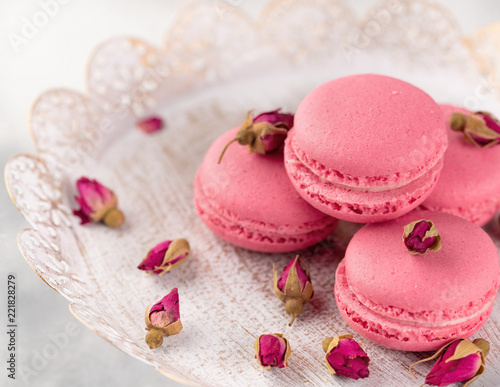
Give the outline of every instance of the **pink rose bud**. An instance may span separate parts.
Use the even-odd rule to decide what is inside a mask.
[[[280,109],[262,113],[254,119],[249,111],[245,121],[242,125],[235,138],[228,143],[224,148],[219,158],[218,163],[220,163],[228,146],[237,141],[241,145],[248,145],[249,152],[256,152],[263,155],[278,149],[282,146],[289,130],[293,127],[294,115],[286,113],[279,113]]]
[[[179,239],[172,241],[168,240],[160,243],[151,249],[138,267],[138,269],[143,270],[149,273],[155,273],[161,276],[180,265],[187,259],[190,251],[190,247],[188,241],[184,239]]]
[[[432,221],[422,220],[418,220],[409,224],[404,227],[403,240],[406,247],[409,253],[415,255],[423,255],[429,250],[436,251],[440,250],[442,246],[441,242],[441,238],[437,231],[436,227]]]
[[[271,124],[277,127],[286,129],[288,130],[292,128],[294,123],[294,115],[287,113],[279,113],[280,109],[276,110],[262,113],[253,119],[253,122],[256,123],[266,122]]]
[[[91,180],[85,177],[81,177],[77,182],[77,189],[80,195],[79,197],[75,197],[81,208],[78,210],[73,210],[73,214],[77,216],[81,219],[81,224],[103,221],[108,227],[119,227],[124,221],[124,216],[122,212],[117,209],[118,200],[114,192],[102,185],[96,180]]]
[[[266,128],[261,131],[256,140],[255,147],[258,153],[265,154],[273,151],[281,147],[287,137],[287,133],[281,131],[277,131],[273,129]]]
[[[323,342],[323,348],[325,355],[326,365],[330,373],[351,378],[356,380],[361,378],[365,378],[369,376],[369,370],[368,368],[370,360],[366,353],[361,347],[361,345],[354,340],[352,335],[347,334],[333,338],[331,337],[326,338]]]
[[[162,119],[161,118],[156,116],[154,116],[143,119],[137,123],[137,127],[143,132],[148,134],[151,133],[155,132],[163,128],[164,124]]]
[[[272,367],[286,368],[288,358],[290,357],[291,351],[290,345],[287,339],[282,334],[266,334],[258,337],[254,346],[256,353],[255,357],[259,363],[263,368],[268,370]]]
[[[480,148],[487,148],[496,145],[500,143],[500,123],[490,112],[477,111],[468,115],[461,113],[454,113],[450,118],[450,127],[456,131],[462,131],[467,141]]]
[[[446,345],[439,350],[431,357],[418,361],[410,366],[410,373],[414,376],[412,369],[416,364],[435,359],[437,356],[437,361],[426,378],[426,384],[434,386],[447,386],[454,383],[468,381],[463,387],[466,387],[473,383],[484,371],[485,365],[485,358],[489,352],[490,347],[488,342],[483,339],[477,339],[472,342],[465,339],[457,339]]]
[[[162,345],[164,336],[165,337],[178,334],[182,329],[182,325],[180,320],[179,303],[178,289],[174,288],[171,292],[154,305],[150,310],[147,306],[145,318],[147,334],[145,340],[150,349],[154,349]]]
[[[289,326],[293,324],[295,317],[301,314],[303,310],[303,305],[309,302],[312,297],[314,292],[309,273],[307,268],[298,255],[284,268],[278,280],[275,265],[273,265],[273,285],[274,291],[278,298],[285,303],[285,311],[292,317]]]

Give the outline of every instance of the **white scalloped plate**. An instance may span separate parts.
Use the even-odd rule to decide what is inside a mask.
[[[379,72],[402,78],[419,85],[439,100],[497,111],[496,76],[499,69],[496,49],[500,41],[500,27],[494,26],[464,39],[445,9],[427,1],[389,1],[371,10],[354,31],[352,15],[345,5],[336,1],[284,1],[275,1],[255,23],[229,6],[215,7],[211,4],[194,6],[181,13],[161,50],[135,38],[114,39],[100,46],[92,55],[88,68],[88,93],[54,89],[42,95],[34,104],[30,123],[39,155],[18,155],[6,165],[6,179],[13,201],[34,228],[19,232],[19,245],[30,266],[49,285],[71,302],[70,309],[80,321],[124,352],[149,363],[171,378],[195,385],[349,385],[351,380],[330,377],[324,365],[321,344],[324,337],[350,332],[336,309],[333,294],[334,271],[352,234],[359,227],[345,222],[327,242],[302,252],[310,267],[316,295],[291,328],[282,305],[273,294],[271,282],[273,261],[282,266],[293,254],[260,254],[236,248],[213,236],[199,220],[192,205],[192,177],[210,143],[222,132],[241,123],[248,109],[260,110],[278,107],[294,110],[304,95],[318,84],[332,78],[358,72]],[[75,207],[75,180],[82,175],[95,177],[116,191],[127,220],[123,228],[112,230],[100,225],[80,226],[70,210]],[[174,286],[179,288],[183,332],[166,340],[162,348],[152,351],[146,347],[143,316],[146,306],[162,297]],[[387,350],[371,343],[364,343],[371,360],[371,377],[355,383],[360,386],[386,386],[419,385],[407,372],[407,366],[424,355]],[[138,271],[136,267],[147,250],[162,239],[186,237],[192,245],[192,255],[182,267],[160,278]],[[288,369],[263,371],[254,360],[253,342],[260,333],[282,331],[291,342],[292,352]],[[492,316],[478,334],[492,343],[486,371],[480,380],[486,385],[500,385],[500,311],[497,304]],[[148,136],[134,128],[137,118],[152,111],[166,118],[166,129]],[[500,245],[498,226],[491,224],[488,229],[496,244]],[[225,179],[214,181],[214,189],[224,189]],[[223,166],[228,174],[239,172],[230,166]],[[421,365],[421,376],[431,366]]]

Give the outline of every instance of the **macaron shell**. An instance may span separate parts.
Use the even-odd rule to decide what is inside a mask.
[[[463,219],[445,213],[435,212],[416,211],[393,221],[379,224],[371,224],[364,227],[354,235],[346,251],[346,269],[347,279],[354,293],[364,295],[376,304],[386,307],[396,307],[412,313],[429,310],[454,310],[482,298],[489,291],[498,284],[500,270],[497,249],[488,234],[478,227]],[[438,252],[430,251],[423,255],[410,255],[402,239],[404,226],[418,219],[433,220],[442,239],[442,247]]]
[[[448,124],[450,116],[456,111],[468,115],[470,111],[456,106],[443,104],[441,107],[447,127],[449,145],[445,154],[443,170],[435,189],[423,204],[424,208],[431,210],[439,210],[462,217],[481,226],[487,223],[496,213],[500,208],[500,145],[484,149],[478,148],[466,141],[462,132],[453,131]]]
[[[441,212],[415,211],[391,222],[366,225],[354,235],[346,251],[346,256],[339,266],[336,275],[335,294],[339,310],[348,324],[361,335],[379,344],[395,349],[419,351],[436,349],[454,338],[467,338],[480,328],[491,312],[498,290],[500,269],[497,249],[487,234],[479,227],[461,218]],[[436,252],[430,251],[423,255],[409,254],[403,241],[403,230],[405,225],[420,219],[433,220],[442,239],[442,249]]]
[[[341,262],[336,272],[335,295],[338,309],[342,317],[356,333],[373,342],[388,348],[406,351],[435,351],[456,338],[468,338],[478,331],[488,318],[491,313],[494,303],[494,299],[484,300],[484,308],[475,316],[453,325],[420,326],[414,325],[411,321],[401,322],[393,318],[389,318],[385,315],[374,311],[362,303],[351,290],[347,282],[345,272],[345,262]]]
[[[199,179],[207,198],[225,209],[229,209],[243,219],[250,219],[283,226],[302,224],[316,221],[326,216],[306,203],[292,186],[284,169],[283,153],[278,151],[263,155],[249,152],[246,146],[242,146],[236,143],[229,146],[220,164],[217,162],[224,146],[235,137],[239,127],[235,127],[215,140],[207,152],[204,160],[199,169]]]
[[[442,158],[433,166],[425,165],[426,173],[410,183],[399,187],[395,184],[391,189],[377,190],[376,185],[373,192],[365,188],[351,189],[345,186],[334,184],[310,171],[297,157],[294,151],[294,137],[296,132],[292,129],[286,141],[285,154],[285,166],[291,182],[303,198],[319,210],[334,217],[348,221],[362,223],[381,222],[394,219],[409,212],[418,206],[430,195],[438,180],[442,165]]]
[[[277,252],[292,251],[312,245],[320,241],[330,234],[336,226],[337,220],[326,215],[317,210],[304,201],[290,183],[284,167],[282,150],[263,155],[249,152],[247,148],[236,143],[229,146],[220,164],[217,163],[224,146],[235,137],[239,127],[235,127],[215,140],[207,152],[204,160],[197,172],[195,180],[194,202],[202,219],[212,231],[229,242],[248,249],[267,252]]]
[[[337,227],[337,221],[331,218],[322,218],[315,222],[294,226],[296,227],[274,225],[260,221],[253,221],[241,218],[230,211],[226,211],[205,197],[200,181],[197,175],[194,185],[194,203],[200,217],[210,230],[223,239],[234,245],[259,252],[278,253],[294,251],[302,249],[318,243],[327,237]]]
[[[371,74],[363,74],[336,79],[319,86],[306,96],[297,109],[294,128],[297,143],[301,146],[295,150],[301,159],[301,154],[307,155],[308,161],[302,160],[314,172],[321,175],[321,171],[332,170],[327,176],[322,176],[330,181],[359,187],[408,182],[426,173],[425,166],[435,165],[444,153],[447,144],[446,133],[441,110],[431,97],[421,90],[406,82],[390,77]]]

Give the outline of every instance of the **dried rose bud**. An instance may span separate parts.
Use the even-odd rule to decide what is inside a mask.
[[[466,139],[472,144],[480,148],[487,148],[496,145],[500,142],[500,122],[489,112],[478,111],[467,115],[458,112],[453,114],[450,118],[450,127],[456,131],[462,131]]]
[[[101,184],[96,180],[91,180],[85,177],[81,177],[77,182],[77,187],[80,197],[75,197],[81,208],[78,210],[73,210],[73,214],[77,216],[81,219],[81,224],[103,221],[108,227],[118,227],[124,223],[124,216],[122,212],[117,209],[118,200],[114,192]]]
[[[294,115],[286,113],[279,113],[280,109],[263,113],[254,118],[250,112],[247,113],[247,117],[245,121],[242,125],[235,138],[228,143],[224,148],[219,158],[218,163],[220,163],[228,146],[237,141],[241,145],[248,145],[249,152],[256,152],[263,155],[273,151],[281,147],[288,133],[288,130],[293,127]]]
[[[469,386],[484,372],[485,366],[485,357],[489,354],[490,344],[485,339],[477,339],[472,342],[465,339],[457,339],[438,350],[433,356],[419,361],[411,365],[409,369],[410,373],[415,377],[412,368],[417,364],[435,359],[437,356],[438,359],[425,380],[426,384],[437,386],[447,386],[454,383],[468,381],[463,387]]]
[[[283,269],[283,272],[278,280],[275,265],[273,265],[273,285],[274,291],[278,298],[285,303],[285,309],[287,314],[291,316],[290,326],[293,324],[295,317],[301,314],[303,310],[303,305],[309,302],[314,293],[308,270],[298,255]]]
[[[145,340],[151,350],[163,345],[163,337],[179,334],[182,329],[182,325],[180,320],[179,303],[178,289],[174,287],[171,292],[154,305],[150,310],[148,305],[146,311],[145,318],[147,334]]]
[[[404,227],[403,240],[409,253],[415,255],[423,255],[429,250],[436,251],[440,250],[442,246],[441,242],[441,238],[437,231],[436,227],[432,221],[422,220],[418,220],[409,224]]]
[[[354,379],[365,378],[369,376],[369,371],[368,367],[370,360],[365,351],[361,348],[361,344],[357,343],[350,334],[346,334],[334,338],[330,337],[326,338],[323,342],[323,348],[325,355],[326,365],[331,375],[336,374]]]
[[[153,272],[161,276],[180,265],[187,259],[190,251],[190,247],[188,241],[184,239],[178,239],[173,241],[168,240],[160,243],[150,250],[139,266],[138,269],[151,273]]]
[[[253,120],[254,123],[258,123],[265,122],[270,123],[275,126],[281,128],[289,130],[293,127],[294,121],[294,115],[287,113],[279,113],[281,108],[271,111],[262,113],[255,117]]]
[[[157,131],[163,128],[164,124],[162,119],[161,118],[156,116],[152,116],[141,120],[141,121],[137,122],[137,126],[142,132],[147,133],[152,133]]]
[[[264,369],[268,370],[272,367],[287,368],[287,361],[291,354],[291,348],[287,339],[281,334],[266,334],[258,337],[254,346],[256,353],[255,357],[259,363]]]

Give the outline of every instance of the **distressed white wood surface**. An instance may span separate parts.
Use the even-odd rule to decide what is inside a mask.
[[[474,93],[480,80],[477,74],[465,71],[472,63],[457,67],[448,62],[464,53],[442,42],[428,49],[415,38],[412,47],[403,41],[394,43],[394,57],[383,38],[373,40],[373,46],[349,59],[340,54],[320,60],[313,55],[327,55],[310,44],[307,58],[290,53],[289,61],[265,61],[249,58],[233,67],[224,47],[237,46],[232,53],[242,51],[242,45],[229,44],[199,53],[187,43],[182,46],[171,33],[168,42],[175,48],[171,51],[159,51],[140,41],[117,40],[101,48],[91,62],[88,97],[69,91],[52,91],[41,97],[34,109],[32,124],[40,156],[18,156],[8,164],[6,176],[13,200],[35,229],[20,232],[20,246],[28,261],[42,278],[71,302],[71,309],[82,322],[121,350],[153,365],[169,376],[192,384],[216,386],[280,386],[329,385],[392,386],[420,385],[431,364],[418,367],[421,378],[417,381],[408,374],[407,366],[426,355],[388,350],[364,340],[364,347],[371,359],[369,378],[355,382],[348,379],[330,377],[326,369],[321,343],[325,337],[351,332],[337,310],[333,294],[335,269],[352,234],[359,226],[345,223],[324,243],[301,252],[310,269],[316,294],[292,327],[288,327],[288,317],[272,289],[272,263],[283,266],[295,254],[260,254],[233,247],[213,235],[198,218],[192,204],[192,179],[206,149],[219,134],[241,123],[248,109],[264,110],[279,107],[293,111],[303,96],[315,86],[331,78],[358,72],[379,72],[402,78],[420,86],[438,100],[460,104]],[[94,177],[115,190],[127,219],[123,227],[114,231],[98,225],[81,227],[68,210],[76,207],[74,181],[82,175]],[[160,349],[150,351],[144,342],[144,312],[146,307],[168,293],[172,287],[179,287],[181,318],[185,329],[177,336],[168,338]],[[189,239],[193,252],[185,264],[161,278],[140,272],[136,267],[147,250],[161,240],[181,237]],[[292,351],[288,369],[263,371],[254,359],[253,343],[259,334],[281,332],[290,340]],[[476,336],[489,340],[492,348],[487,360],[487,370],[476,385],[500,386],[500,311],[497,303],[489,320]],[[166,129],[148,137],[134,128],[135,116],[152,110],[166,119]],[[170,67],[176,76],[170,76],[161,63],[171,66],[173,56],[182,57],[184,52],[203,56],[207,71]],[[316,8],[307,8],[314,15],[326,7],[340,18],[345,7],[317,1]],[[422,1],[418,17],[423,21],[435,18],[436,8]],[[481,99],[481,108],[500,113],[495,98]],[[492,223],[486,229],[500,248],[500,228]],[[178,29],[189,29],[195,18],[184,15],[179,18]],[[404,1],[405,9],[392,17],[410,17],[415,10]],[[241,23],[237,15],[226,14],[227,28]],[[282,1],[266,16],[271,20],[278,18]],[[243,47],[250,47],[260,40],[257,36],[243,39]],[[292,67],[290,63],[311,59],[306,66]],[[141,87],[142,97],[133,98],[131,90]],[[445,23],[447,38],[458,33]],[[394,36],[399,22],[385,28]],[[214,181],[214,186],[224,190],[225,180]],[[262,55],[272,55],[262,47],[254,51]],[[292,24],[300,17],[298,12],[287,21]],[[112,104],[117,101],[126,106],[121,110]],[[259,63],[254,69],[247,67],[253,60]],[[218,16],[204,21],[209,27]],[[407,60],[394,64],[403,53]],[[437,40],[442,25],[434,31]],[[228,168],[227,174],[239,172]]]

